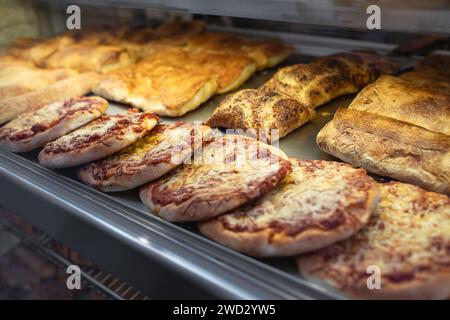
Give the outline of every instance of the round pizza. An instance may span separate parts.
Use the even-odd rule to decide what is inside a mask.
[[[89,97],[77,97],[66,100],[57,101],[36,110],[25,113],[11,121],[0,129],[0,145],[14,152],[26,152],[39,147],[50,141],[54,140],[84,125],[101,116],[107,109],[108,103],[105,99],[98,97],[93,96]]]
[[[315,160],[311,161],[294,159],[290,159],[292,170],[281,182],[277,187],[256,200],[236,210],[207,221],[198,223],[200,232],[210,238],[234,249],[253,256],[263,257],[290,256],[318,249],[349,237],[367,223],[380,195],[378,186],[367,174],[365,170],[353,168],[347,164],[329,161]]]
[[[298,258],[298,264],[300,271],[305,277],[322,281],[355,298],[394,299],[447,299],[450,294],[450,198],[445,195],[426,191],[416,186],[397,182],[380,184],[382,196],[368,224],[352,238]]]
[[[62,168],[76,166],[106,157],[125,148],[135,142],[153,129],[158,122],[158,118],[152,113],[140,113],[132,111],[127,114],[105,115],[93,121],[87,125],[68,134],[54,141],[45,144],[38,157],[40,163],[44,166],[51,168]]]
[[[182,122],[175,122],[170,124],[162,124],[157,126],[148,134],[130,146],[107,158],[85,165],[78,170],[78,176],[82,181],[103,191],[110,192],[128,190],[154,180],[160,177],[182,163],[191,158],[194,152],[202,147],[203,143],[212,137],[212,131],[208,126]]]
[[[240,135],[226,135],[214,139],[203,148],[202,152],[194,156],[190,164],[183,164],[159,179],[143,187],[140,192],[140,196],[143,202],[149,207],[151,212],[169,221],[195,221],[213,217],[233,209],[261,195],[275,187],[290,170],[290,164],[285,154],[277,148],[267,145],[256,140]]]

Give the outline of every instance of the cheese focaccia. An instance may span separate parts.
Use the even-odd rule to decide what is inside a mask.
[[[97,45],[95,46],[79,44],[73,44],[59,50],[47,58],[43,64],[48,68],[69,68],[77,70],[81,72],[94,71],[104,73],[127,65],[132,62],[126,49],[123,47],[104,45]]]
[[[5,85],[0,85],[0,101],[17,96],[25,94],[32,91],[42,89],[52,84],[77,74],[77,72],[69,69],[59,69],[47,70],[43,69],[35,70],[32,69],[28,72],[20,72],[19,76],[5,77],[0,77],[0,83],[9,83]]]
[[[291,256],[319,249],[351,236],[367,223],[372,212],[379,199],[379,188],[363,169],[355,169],[346,164],[336,162],[316,160],[310,161],[294,159],[290,159],[292,170],[276,187],[256,200],[233,211],[207,221],[198,223],[200,232],[212,239],[232,248],[250,255],[260,257]]]
[[[433,191],[450,194],[450,136],[433,132],[423,128],[387,117],[352,109],[341,109],[336,112],[333,120],[326,124],[317,136],[317,143],[320,149],[356,167],[361,167],[372,173],[419,185]]]
[[[213,127],[217,127],[233,129],[243,129],[247,134],[256,136],[266,139],[276,140],[283,137],[315,117],[315,113],[314,109],[308,107],[285,95],[271,91],[265,91],[250,89],[244,89],[226,97],[213,113],[207,121],[207,124]],[[275,135],[273,130],[278,130]]]
[[[179,166],[161,178],[141,188],[140,195],[141,199],[149,208],[152,213],[166,220],[173,221],[196,221],[214,217],[236,208],[272,189],[290,171],[290,164],[285,155],[278,149],[247,137],[235,135],[226,135],[213,140],[203,148],[200,159],[194,158],[193,163]]]
[[[73,76],[54,83],[44,88],[38,89],[25,94],[0,101],[0,125],[11,120],[24,112],[35,110],[54,101],[68,99],[76,96],[80,96],[90,92],[95,85],[97,84],[99,79],[98,74],[92,72],[88,72]]]
[[[66,100],[57,101],[33,111],[24,113],[7,124],[0,129],[0,145],[14,152],[26,152],[39,147],[50,141],[54,140],[80,127],[99,117],[105,112],[108,105],[107,101],[99,97],[77,97]]]
[[[62,168],[71,167],[83,164],[103,158],[119,151],[132,144],[145,135],[157,125],[158,119],[154,114],[146,113],[129,112],[128,114],[119,114],[102,117],[93,121],[87,125],[72,132],[52,142],[45,144],[38,157],[40,164],[46,167],[53,168]]]
[[[245,55],[255,61],[257,69],[259,70],[272,67],[278,64],[288,57],[292,53],[293,49],[292,47],[277,40],[270,40],[252,41],[229,33],[213,32],[208,32],[195,36],[191,37],[187,43],[187,48],[190,50],[201,50],[214,52],[225,53],[232,55]]]
[[[130,146],[107,158],[86,165],[80,168],[77,172],[79,178],[83,182],[106,192],[110,192],[121,191],[131,189],[149,182],[155,180],[189,159],[190,159],[194,152],[202,147],[203,143],[211,138],[212,134],[212,130],[207,126],[199,124],[198,125],[184,122],[175,122],[170,124],[164,124],[156,126],[151,132]]]
[[[414,70],[423,71],[429,71],[449,77],[450,77],[450,55],[436,54],[431,54],[417,63]]]
[[[353,297],[367,299],[448,299],[450,292],[450,257],[448,251],[450,244],[450,200],[447,196],[427,191],[412,185],[395,182],[380,184],[382,196],[367,226],[351,238],[315,252],[299,257],[297,261],[301,274],[308,278],[322,281]],[[377,284],[374,277],[379,270],[379,288],[368,289],[368,285]]]
[[[375,80],[382,74],[387,74],[391,73],[397,69],[398,65],[390,59],[371,52],[354,51],[352,52],[345,52],[319,58],[308,64],[298,64],[285,67],[280,69],[262,88],[264,90],[275,91],[285,94],[310,107],[315,108],[339,96],[358,92],[362,88]]]
[[[416,70],[407,72],[400,75],[399,78],[407,81],[419,86],[428,88],[441,93],[450,94],[450,75],[448,76],[428,70]]]
[[[210,98],[217,90],[218,86],[216,75],[212,75],[196,65],[195,69],[190,61],[186,61],[184,66],[182,61],[171,63],[169,50],[167,53],[168,57],[165,59],[155,55],[140,62],[135,65],[113,72],[105,76],[93,90],[97,94],[112,100],[132,105],[137,108],[164,116],[180,116],[199,107],[204,102]]]
[[[450,95],[436,92],[427,88],[421,87],[396,77],[384,75],[380,77],[378,80],[364,88],[355,98],[352,102],[349,108],[368,112],[389,117],[423,127],[432,131],[450,135]]]

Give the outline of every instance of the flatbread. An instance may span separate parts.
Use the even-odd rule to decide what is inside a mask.
[[[395,182],[381,184],[382,198],[375,210],[368,225],[350,239],[333,245],[321,250],[298,258],[298,263],[301,273],[308,278],[323,281],[353,297],[360,298],[387,299],[448,299],[450,292],[450,199],[444,195],[426,191],[416,186]],[[370,277],[375,275],[374,270],[380,271],[380,289],[368,289],[368,284],[376,284]]]
[[[131,189],[149,182],[155,180],[189,159],[195,151],[202,147],[203,143],[212,137],[212,130],[207,126],[199,124],[194,124],[182,122],[173,122],[175,123],[158,125],[148,134],[135,143],[121,151],[109,157],[82,167],[77,171],[79,179],[87,184],[106,192],[121,191]]]
[[[132,144],[145,135],[158,123],[158,119],[154,114],[130,112],[129,114],[119,114],[102,117],[79,129],[52,142],[46,144],[38,157],[39,161],[43,166],[51,168],[60,168],[71,167],[83,164],[103,158],[121,150]]]
[[[149,208],[152,213],[170,221],[195,221],[210,218],[234,209],[248,201],[261,195],[275,187],[290,170],[290,164],[285,155],[278,149],[247,137],[235,135],[227,135],[216,139],[204,147],[199,160],[194,158],[193,163],[181,165],[161,178],[141,188],[140,195],[141,199]]]
[[[105,112],[108,105],[107,101],[99,97],[77,97],[69,99],[55,102],[33,111],[23,114],[6,125],[0,128],[0,145],[14,152],[25,152],[39,147],[48,142],[58,138],[82,126],[99,117]]]
[[[275,188],[256,200],[236,210],[204,222],[199,222],[199,231],[210,238],[227,246],[250,255],[261,257],[290,256],[319,249],[351,236],[367,223],[372,212],[380,197],[379,189],[375,181],[370,178],[363,169],[355,169],[346,164],[331,161],[290,159],[292,170]]]

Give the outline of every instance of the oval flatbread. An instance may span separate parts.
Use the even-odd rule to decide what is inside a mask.
[[[318,249],[349,237],[357,231],[368,222],[370,215],[379,199],[379,189],[375,181],[370,178],[363,169],[355,169],[344,163],[317,160],[311,161],[290,159],[292,170],[281,182],[277,187],[258,199],[230,213],[222,215],[208,221],[199,223],[200,232],[212,239],[232,248],[250,255],[259,257],[290,256]]]
[[[181,122],[174,122],[176,123],[158,125],[148,134],[135,143],[123,150],[105,159],[85,165],[78,170],[78,176],[82,181],[103,191],[109,192],[126,190],[131,189],[151,181],[155,180],[182,163],[191,157],[194,151],[201,147],[203,142],[211,138],[212,131],[209,127],[204,125]]]
[[[356,298],[393,299],[447,299],[450,294],[450,199],[444,195],[426,191],[416,186],[397,182],[391,182],[381,185],[382,197],[367,226],[350,239],[310,254],[298,257],[298,263],[301,273],[308,278],[319,279]]]
[[[105,99],[93,96],[91,97],[76,97],[71,99],[58,101],[47,105],[39,109],[25,113],[10,122],[0,129],[0,145],[14,152],[26,152],[39,147],[50,141],[54,140],[84,125],[101,116],[107,109],[108,103]]]
[[[213,217],[231,210],[272,189],[290,171],[290,164],[283,152],[278,149],[244,136],[232,135],[227,135],[215,139],[204,147],[199,160],[194,156],[192,164],[183,164],[165,176],[141,188],[140,196],[143,202],[149,207],[151,212],[169,221],[195,221]]]
[[[108,116],[104,116],[79,129],[52,142],[46,144],[38,157],[40,163],[44,166],[51,168],[62,168],[75,166],[103,158],[121,150],[133,143],[140,138],[148,133],[158,123],[158,119],[153,113],[141,113],[131,112],[127,114],[119,114]]]

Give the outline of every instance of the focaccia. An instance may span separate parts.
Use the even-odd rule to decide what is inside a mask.
[[[275,91],[285,94],[310,107],[315,108],[339,96],[358,92],[362,88],[375,80],[382,74],[389,74],[396,70],[399,65],[390,59],[371,52],[354,51],[352,52],[345,52],[319,58],[308,64],[298,64],[285,67],[280,69],[262,88],[264,90]]]
[[[141,188],[140,195],[141,199],[150,209],[152,213],[166,220],[173,221],[197,221],[213,217],[234,209],[272,189],[290,171],[290,164],[283,152],[278,149],[247,137],[235,135],[226,135],[215,139],[203,148],[200,159],[193,159],[193,163],[181,165],[159,179]]]
[[[301,274],[310,279],[320,280],[336,288],[353,297],[367,299],[447,299],[450,294],[450,257],[449,253],[450,243],[450,200],[447,196],[427,191],[412,185],[395,182],[380,184],[382,196],[367,226],[351,238],[315,252],[299,257],[297,261]]]
[[[13,119],[22,113],[34,110],[45,105],[58,100],[62,100],[77,96],[80,96],[90,92],[99,79],[98,74],[91,72],[87,73],[84,73],[67,78],[52,84],[44,88],[32,91],[26,94],[0,101],[0,124],[2,124]]]
[[[429,71],[440,74],[450,77],[450,55],[436,54],[432,54],[421,60],[417,63],[415,69],[422,71]]]
[[[339,109],[332,120],[317,134],[317,143],[320,149],[356,167],[361,167],[373,173],[418,185],[433,191],[450,194],[450,136],[430,131],[421,127],[410,124],[387,117],[352,109]]]
[[[107,101],[99,97],[76,97],[66,100],[57,101],[34,111],[24,113],[1,128],[0,129],[0,145],[14,152],[26,152],[32,150],[41,146],[47,142],[54,140],[82,126],[99,117],[105,112],[108,105]]]
[[[213,127],[217,127],[235,129],[242,129],[248,134],[257,136],[261,138],[269,138],[276,141],[276,137],[281,138],[310,120],[315,117],[315,113],[314,109],[308,107],[285,95],[271,91],[265,91],[250,89],[244,89],[228,96],[215,110],[206,123]],[[273,130],[279,130],[275,133]]]
[[[346,164],[336,162],[316,160],[310,161],[294,159],[290,159],[292,170],[275,188],[256,200],[233,211],[207,221],[198,223],[200,232],[212,239],[232,248],[250,255],[261,257],[292,256],[322,248],[351,236],[367,223],[372,212],[379,199],[379,188],[363,169],[355,169]]]
[[[259,70],[272,67],[278,64],[288,57],[292,53],[293,49],[292,47],[279,41],[273,40],[252,41],[229,33],[213,32],[208,32],[195,36],[191,37],[187,43],[187,48],[190,50],[201,50],[214,52],[225,53],[232,55],[245,55],[255,61],[257,69]]]
[[[450,75],[448,76],[429,70],[416,70],[401,74],[399,77],[400,78],[407,81],[419,86],[428,88],[441,93],[450,94]]]
[[[0,77],[0,82],[6,85],[0,85],[0,101],[9,98],[25,94],[32,91],[44,88],[52,84],[77,74],[76,71],[68,69],[58,69],[48,70],[42,69],[36,70],[32,69],[28,72],[19,72],[20,77],[16,74],[9,77]]]
[[[106,75],[94,89],[94,93],[112,100],[128,104],[140,109],[165,116],[180,116],[198,107],[212,96],[218,89],[217,75],[210,73],[199,65],[195,65],[189,60],[176,60],[181,56],[167,49],[165,58],[163,52],[153,55],[134,65]]]
[[[192,157],[193,153],[202,147],[203,143],[209,140],[212,134],[212,130],[208,126],[181,122],[175,122],[170,124],[164,124],[156,126],[151,132],[130,146],[107,158],[86,165],[80,168],[77,173],[80,180],[103,191],[108,192],[121,191],[131,189],[154,180],[160,177]]]
[[[404,80],[391,76],[381,76],[378,80],[364,88],[355,98],[352,102],[349,108],[368,112],[389,117],[420,126],[432,131],[450,135],[450,95],[436,92],[427,88],[421,87]]]
[[[69,68],[77,70],[81,72],[94,71],[104,73],[127,65],[132,62],[128,53],[124,47],[101,45],[91,46],[93,45],[78,44],[75,44],[62,48],[47,58],[43,64],[48,68]]]
[[[100,159],[122,150],[150,132],[155,127],[158,122],[158,118],[153,114],[149,113],[142,113],[130,112],[127,114],[119,114],[102,117],[93,121],[87,125],[44,145],[38,157],[40,164],[46,167],[53,168],[63,168],[76,166]]]

